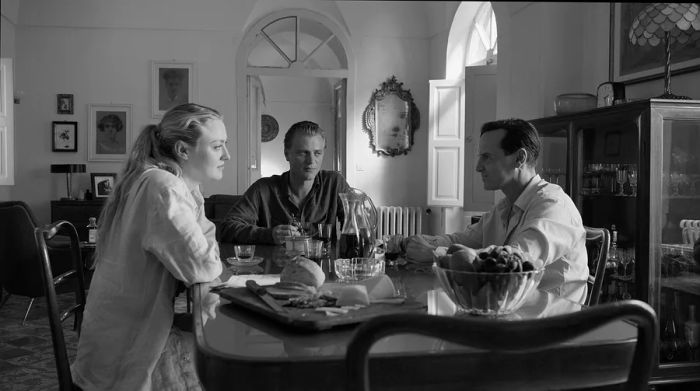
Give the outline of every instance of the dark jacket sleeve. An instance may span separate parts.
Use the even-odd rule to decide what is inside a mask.
[[[272,228],[261,227],[257,225],[260,208],[264,198],[262,194],[264,190],[256,181],[244,194],[242,199],[231,208],[221,224],[220,229],[217,233],[217,240],[223,242],[254,244],[274,244],[272,233]]]

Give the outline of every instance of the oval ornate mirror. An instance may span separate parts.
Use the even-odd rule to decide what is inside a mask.
[[[370,145],[375,153],[391,156],[407,154],[414,142],[414,133],[420,123],[420,115],[409,90],[402,90],[402,83],[398,82],[395,76],[391,76],[387,81],[383,82],[380,88],[373,92],[370,101],[363,114],[363,128],[368,134],[370,138]]]

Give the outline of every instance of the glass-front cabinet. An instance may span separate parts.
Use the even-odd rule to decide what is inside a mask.
[[[654,307],[660,323],[660,340],[658,364],[652,376],[652,383],[700,380],[700,248],[694,251],[694,244],[700,245],[700,101],[651,99],[573,114],[532,120],[540,133],[543,144],[540,175],[552,182],[557,181],[573,199],[580,211],[585,226],[604,227],[612,231],[614,242],[606,267],[606,278],[601,298],[602,302],[633,298],[646,301]]]

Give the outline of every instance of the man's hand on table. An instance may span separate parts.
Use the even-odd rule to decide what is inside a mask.
[[[404,245],[406,254],[406,260],[421,263],[432,262],[434,255],[434,251],[437,247],[437,246],[433,237],[425,235],[414,235],[405,239]]]
[[[285,242],[285,238],[289,236],[299,236],[300,233],[297,227],[293,225],[278,225],[273,228],[272,232],[273,240],[275,244],[281,244]]]

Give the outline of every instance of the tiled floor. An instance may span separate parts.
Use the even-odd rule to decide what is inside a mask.
[[[28,298],[20,296],[11,296],[0,310],[0,389],[9,391],[38,390],[57,390],[58,386],[51,334],[47,314],[47,308],[45,298],[37,298],[29,314],[26,324],[22,326],[22,318],[29,302]],[[72,330],[72,318],[64,322],[64,334],[70,360],[75,357],[78,337],[76,332]],[[58,295],[59,305],[63,308],[74,300],[72,293]]]
[[[9,391],[58,390],[58,384],[50,329],[47,314],[47,308],[45,298],[37,298],[29,314],[26,324],[22,325],[22,318],[29,302],[28,298],[20,296],[11,296],[0,310],[0,390]],[[68,318],[64,324],[64,332],[69,358],[71,362],[75,357],[78,339],[77,333],[72,330],[72,318]],[[74,301],[73,293],[58,294],[59,307],[63,308]],[[176,301],[176,312],[185,312],[184,293]]]

